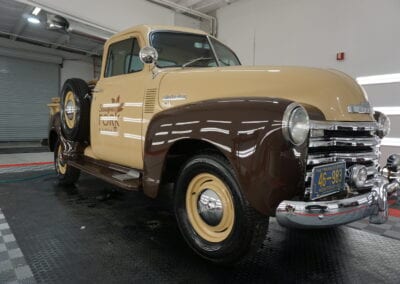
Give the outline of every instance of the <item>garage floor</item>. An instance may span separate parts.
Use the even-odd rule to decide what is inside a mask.
[[[20,283],[48,282],[73,283],[95,282],[99,283],[156,282],[186,283],[223,282],[308,282],[400,283],[400,240],[375,234],[345,226],[336,229],[313,231],[289,230],[281,227],[272,219],[265,245],[253,260],[236,267],[220,267],[209,264],[198,257],[187,247],[179,232],[170,208],[170,200],[167,193],[157,200],[150,200],[141,193],[121,191],[103,182],[88,176],[83,176],[77,187],[65,188],[58,186],[53,171],[46,170],[0,174],[0,283],[16,280]],[[391,218],[391,230],[399,228],[397,218]]]

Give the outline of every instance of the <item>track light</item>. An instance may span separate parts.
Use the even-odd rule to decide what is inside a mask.
[[[27,19],[28,22],[34,24],[40,24],[40,20],[36,17],[32,16],[29,16]]]
[[[37,7],[36,6],[32,12],[33,13],[31,14],[36,16],[40,13],[41,9],[42,8]]]

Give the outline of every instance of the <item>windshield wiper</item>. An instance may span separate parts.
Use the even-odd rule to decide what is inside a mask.
[[[210,60],[214,59],[211,57],[199,57],[194,59],[193,59],[182,65],[182,68],[184,68],[193,64],[194,63],[199,62],[197,61]]]

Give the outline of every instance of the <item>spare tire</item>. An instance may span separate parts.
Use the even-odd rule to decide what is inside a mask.
[[[84,80],[74,78],[72,79],[68,79],[64,84],[61,94],[61,129],[64,137],[69,140],[77,142],[88,142],[90,133],[90,96],[89,94],[90,90],[87,84]]]

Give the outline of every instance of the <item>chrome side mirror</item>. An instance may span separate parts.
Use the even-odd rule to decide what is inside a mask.
[[[148,46],[141,48],[139,55],[140,60],[145,64],[152,64],[156,62],[158,58],[158,54],[157,50],[154,47]]]

